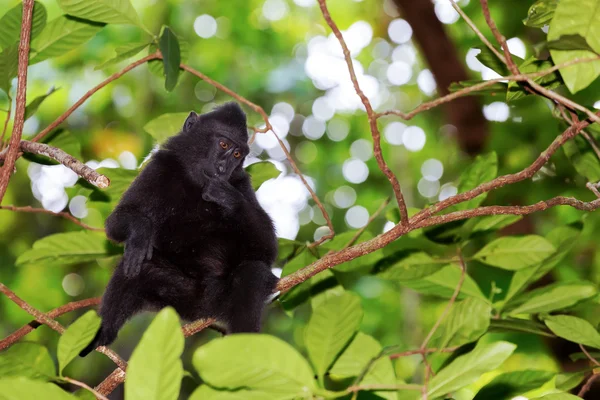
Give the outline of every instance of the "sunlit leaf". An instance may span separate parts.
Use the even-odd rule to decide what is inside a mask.
[[[72,232],[53,234],[40,239],[33,244],[33,248],[20,254],[16,261],[16,265],[21,266],[37,264],[37,265],[56,266],[58,265],[63,266],[76,263],[91,261],[111,255],[110,247],[107,239],[103,232],[79,231]]]
[[[347,344],[358,329],[363,315],[359,297],[344,291],[340,296],[332,297],[325,302],[318,308],[314,310],[305,330],[305,340],[308,354],[318,376],[323,376],[341,351]]]
[[[509,315],[528,314],[533,314],[560,310],[572,306],[580,301],[591,297],[597,294],[597,290],[594,284],[578,283],[558,283],[526,293],[521,296],[524,301],[521,305],[510,311]],[[514,301],[519,303],[519,298],[515,298]]]
[[[557,251],[551,243],[541,236],[533,235],[519,237],[501,237],[491,242],[475,254],[474,258],[490,265],[509,270],[518,270],[532,265],[545,259]]]
[[[0,378],[0,397],[3,400],[76,400],[77,398],[63,390],[59,387],[52,383],[28,379],[24,377],[12,377],[8,378]]]
[[[569,391],[577,386],[585,379],[586,375],[586,371],[577,371],[579,372],[563,373],[557,374],[555,380],[555,385],[557,389],[564,391]]]
[[[30,65],[43,61],[49,58],[62,55],[78,47],[92,38],[103,28],[105,24],[82,20],[69,16],[64,15],[48,22],[38,37],[31,44],[31,48],[35,50],[30,56]]]
[[[51,380],[56,374],[54,363],[47,349],[43,346],[37,343],[27,342],[23,342],[14,344],[7,349],[0,353],[0,379],[10,377],[16,377],[20,376],[32,379],[45,380]]]
[[[534,370],[524,370],[520,371],[513,371],[504,373],[496,377],[479,391],[473,400],[486,400],[490,399],[501,400],[508,400],[532,390],[540,387],[554,377],[555,373],[550,371]]]
[[[541,397],[537,397],[530,400],[581,400],[581,398],[577,396],[571,394],[565,393],[551,393],[553,394],[548,394]]]
[[[450,298],[454,292],[460,280],[461,272],[457,265],[448,265],[433,274],[420,279],[411,280],[398,282],[403,286],[408,287],[421,293],[437,296],[444,298]],[[488,301],[482,293],[477,284],[470,276],[466,275],[459,294],[459,299],[467,297],[475,297]]]
[[[393,280],[406,280],[419,279],[431,275],[451,263],[451,261],[444,259],[435,259],[423,252],[419,252],[409,254],[405,257],[395,261],[391,256],[381,261],[377,264],[378,271],[383,271],[378,274],[383,278]]]
[[[477,298],[468,298],[460,302],[454,304],[450,312],[443,322],[439,329],[438,334],[439,339],[437,347],[442,348],[460,346],[473,342],[486,333],[490,324],[491,313],[492,309],[489,303]]]
[[[57,355],[59,366],[59,373],[61,374],[66,366],[91,342],[99,328],[101,321],[95,311],[90,310],[71,324],[60,337],[58,342]]]
[[[553,315],[544,317],[544,322],[553,333],[560,337],[573,342],[600,349],[600,334],[588,321],[574,316],[564,315]]]
[[[278,396],[267,391],[257,390],[250,390],[242,388],[235,390],[228,390],[224,389],[220,390],[209,386],[205,384],[203,384],[194,391],[188,400],[263,400],[265,399],[282,400],[290,398],[284,394]]]
[[[125,397],[129,400],[178,400],[183,372],[181,357],[184,347],[184,338],[177,313],[173,309],[168,307],[158,313],[146,331],[133,353],[129,362],[125,382]]]
[[[159,41],[159,47],[162,54],[165,74],[165,89],[168,91],[172,91],[177,84],[179,74],[181,58],[179,43],[176,35],[171,30],[169,27],[165,27]]]
[[[564,50],[550,49],[554,64],[561,64],[577,58],[587,58],[594,57],[596,53],[600,52],[600,0],[563,0],[559,1],[550,24],[548,35],[548,42],[556,41],[565,36],[580,35],[595,52],[587,50]],[[589,86],[600,74],[600,61],[586,62],[559,69],[561,74],[569,90],[575,93]]]
[[[516,347],[514,344],[502,341],[499,341],[491,344],[486,344],[478,343],[476,347],[469,353],[459,356],[447,366],[436,374],[429,382],[428,397],[433,398],[455,391],[472,383],[479,379],[482,374],[493,370],[500,366],[512,353]]]
[[[557,0],[538,0],[530,7],[528,13],[527,18],[523,21],[526,26],[537,28],[541,28],[544,26],[549,24],[553,17],[554,13],[559,1]]]
[[[275,166],[274,164],[268,161],[263,161],[254,163],[246,167],[245,169],[251,177],[252,186],[255,191],[265,182],[270,179],[278,177],[282,173]]]
[[[92,21],[113,24],[129,24],[138,26],[145,29],[141,22],[137,13],[131,4],[129,0],[57,0],[58,4],[62,8],[64,12],[72,16]]]
[[[252,391],[261,391],[268,395],[263,398],[286,398],[305,397],[309,396],[316,386],[311,368],[306,360],[292,347],[278,338],[262,334],[236,334],[213,340],[197,349],[193,357],[193,363],[203,381],[213,387],[231,390],[243,388]]]
[[[19,42],[22,19],[23,4],[19,3],[4,14],[0,20],[0,48],[6,48],[14,44]],[[47,16],[46,10],[43,4],[36,1],[34,4],[31,26],[31,40],[38,36],[46,24]]]
[[[107,176],[110,180],[111,183],[109,187],[104,189],[99,189],[95,188],[93,193],[90,198],[93,200],[108,200],[112,202],[117,202],[128,188],[139,173],[139,171],[120,168],[100,168],[96,171]]]

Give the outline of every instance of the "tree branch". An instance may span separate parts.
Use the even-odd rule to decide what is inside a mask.
[[[365,108],[369,122],[371,133],[373,140],[374,154],[379,168],[389,180],[392,186],[399,208],[401,219],[400,223],[404,225],[408,224],[408,214],[405,200],[398,180],[385,161],[382,154],[380,133],[377,124],[377,115],[373,109],[369,100],[360,87],[356,75],[349,50],[341,32],[331,17],[326,4],[326,0],[318,0],[321,11],[326,22],[329,26],[342,47],[345,61],[355,90]]]
[[[90,392],[98,399],[103,400],[108,400],[108,398],[103,395],[86,384],[80,381],[67,377],[62,377],[62,381],[63,380]]]
[[[26,103],[27,71],[29,56],[32,18],[34,4],[34,0],[24,0],[23,5],[22,20],[18,56],[18,79],[15,116],[12,133],[8,147],[7,154],[3,167],[0,170],[0,204],[7,189],[10,178],[13,172],[18,153],[24,122]]]

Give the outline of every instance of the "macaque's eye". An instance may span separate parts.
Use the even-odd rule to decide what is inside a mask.
[[[226,149],[229,147],[228,144],[222,141],[219,142],[221,143],[219,143],[221,147],[221,148]]]
[[[239,158],[241,157],[241,153],[239,151],[235,151],[233,155],[234,155],[235,158]]]

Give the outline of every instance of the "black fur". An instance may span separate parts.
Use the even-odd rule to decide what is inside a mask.
[[[102,325],[94,340],[80,355],[84,356],[97,347],[113,342],[123,324],[135,314],[144,310],[155,310],[172,305],[182,318],[189,320],[212,317],[226,324],[228,333],[259,331],[264,304],[276,285],[277,279],[270,271],[277,254],[277,242],[272,221],[258,203],[248,175],[242,167],[243,161],[248,152],[246,116],[237,103],[228,103],[204,115],[190,114],[181,132],[172,138],[159,150],[132,184],[106,222],[106,233],[111,240],[125,243],[124,257],[116,269],[103,296],[100,312]]]

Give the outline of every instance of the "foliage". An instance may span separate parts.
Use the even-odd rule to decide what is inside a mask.
[[[324,45],[335,55],[326,62],[344,62],[335,36],[321,36],[328,24],[316,20],[317,4],[305,9],[290,1],[206,2],[132,2],[128,0],[52,0],[35,2],[32,15],[29,86],[24,119],[36,127],[48,125],[102,79],[117,80],[82,102],[82,106],[41,141],[93,166],[112,181],[107,189],[92,187],[85,180],[63,175],[71,220],[23,213],[0,220],[0,280],[26,300],[29,310],[54,308],[72,298],[99,296],[123,248],[110,242],[103,232],[89,231],[72,220],[100,227],[140,171],[119,158],[125,149],[141,159],[178,132],[191,109],[206,111],[237,93],[247,98],[248,124],[259,135],[251,145],[253,157],[246,167],[256,191],[277,187],[271,194],[299,195],[287,225],[299,225],[292,238],[280,237],[277,267],[285,283],[300,275],[305,277],[287,288],[268,312],[263,333],[213,337],[207,332],[185,340],[177,313],[167,306],[152,318],[138,317],[125,328],[114,349],[134,349],[123,379],[126,400],[138,399],[423,399],[510,399],[521,395],[544,400],[571,400],[588,379],[588,366],[567,367],[546,340],[568,345],[573,358],[599,357],[572,344],[600,350],[598,216],[570,208],[552,208],[547,198],[577,197],[598,208],[585,184],[600,181],[599,125],[591,125],[550,153],[541,153],[569,126],[593,122],[581,108],[597,108],[600,68],[600,0],[543,0],[524,2],[494,2],[491,9],[502,34],[525,41],[526,55],[509,57],[524,77],[490,81],[476,74],[449,87],[462,95],[481,95],[488,108],[500,102],[512,117],[489,123],[490,139],[486,149],[471,160],[458,149],[442,112],[416,113],[410,127],[402,127],[404,138],[415,128],[426,130],[427,147],[415,152],[394,142],[392,132],[399,113],[368,115],[369,128],[361,104],[353,108],[354,86],[308,79],[311,54]],[[81,360],[76,356],[93,338],[101,324],[95,310],[66,320],[62,335],[41,329],[15,344],[8,335],[31,318],[3,297],[1,302],[0,347],[0,399],[68,399],[92,394],[83,382],[101,382],[114,366],[94,355]],[[346,2],[326,1],[348,44],[358,46],[349,26],[358,19],[373,27],[377,38],[349,51],[361,79],[357,79],[378,113],[421,105],[432,94],[423,89],[424,60],[416,60],[414,44],[385,41],[391,20],[397,21],[390,2]],[[9,110],[15,97],[22,5],[6,1],[0,19],[0,109]],[[47,210],[53,207],[39,193],[50,185],[49,168],[63,168],[43,154],[23,154],[2,204],[40,200]],[[484,46],[461,20],[447,27],[460,53],[475,53],[478,71],[503,77],[514,75],[500,48]],[[426,214],[448,197],[425,169],[430,160],[442,160],[445,186],[463,194],[479,190],[476,195],[435,212],[436,224]],[[305,187],[297,191],[295,168],[284,154],[288,149],[331,218],[336,236],[322,243],[318,242],[328,224]],[[382,160],[399,179],[408,204],[409,226],[402,223],[397,202],[385,200],[393,193],[378,167]],[[359,159],[370,177],[362,183],[346,178],[344,166]],[[414,76],[406,85],[396,85],[388,67],[404,63]],[[345,199],[354,197],[351,203],[364,207],[372,221],[355,224]],[[459,4],[481,30],[485,23],[478,2]],[[342,90],[344,106],[322,120],[333,90]],[[213,38],[197,38],[209,19],[193,19],[202,14],[218,15]],[[516,180],[540,153],[544,164],[532,175]],[[279,200],[258,196],[274,215],[284,212]],[[266,10],[276,3],[290,14],[278,21]],[[119,72],[147,55],[155,57],[131,73]],[[383,136],[381,155],[371,150],[371,141]],[[213,79],[235,90],[217,94]],[[307,133],[312,122],[325,136],[319,139]],[[74,213],[76,198],[86,203],[86,213]],[[279,150],[269,126],[282,138],[286,151]],[[200,71],[195,77],[182,71],[182,63]],[[369,82],[383,93],[376,104]],[[424,195],[429,184],[438,185],[435,195]],[[39,321],[23,327],[19,339],[36,326]],[[525,203],[543,212],[530,216]],[[341,126],[347,136],[339,141],[335,133]],[[542,98],[552,98],[553,115]],[[3,112],[12,128],[14,113]],[[320,273],[304,272],[323,264]]]

